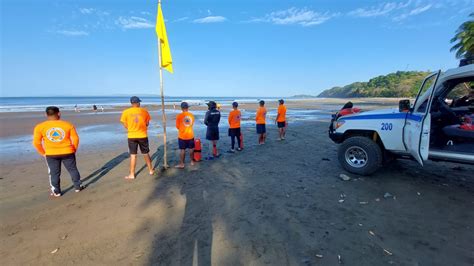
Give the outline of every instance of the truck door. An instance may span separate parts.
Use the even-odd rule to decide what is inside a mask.
[[[438,71],[425,78],[420,88],[413,106],[407,114],[403,131],[403,142],[407,151],[423,166],[423,161],[428,159],[430,137],[431,121],[430,109],[438,79],[441,71]]]

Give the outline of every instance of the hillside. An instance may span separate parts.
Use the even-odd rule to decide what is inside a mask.
[[[334,87],[324,91],[318,95],[318,97],[337,98],[366,97],[412,97],[416,95],[423,79],[429,74],[429,72],[415,71],[400,71],[376,77],[371,79],[367,82],[357,82],[341,87]]]

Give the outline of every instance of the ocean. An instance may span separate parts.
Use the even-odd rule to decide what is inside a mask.
[[[48,106],[54,105],[63,110],[73,110],[76,106],[80,110],[90,110],[94,104],[99,108],[109,109],[114,107],[128,105],[130,97],[121,96],[115,97],[98,96],[92,97],[86,96],[88,97],[0,97],[0,112],[19,112],[42,111]],[[267,97],[263,98],[253,97],[240,97],[238,98],[230,97],[165,97],[165,104],[178,104],[183,101],[187,101],[192,105],[204,105],[207,101],[212,100],[216,101],[225,106],[230,105],[233,101],[237,101],[241,103],[254,103],[261,99],[266,100],[277,100],[277,98]],[[144,106],[151,105],[161,105],[161,97],[140,97]]]

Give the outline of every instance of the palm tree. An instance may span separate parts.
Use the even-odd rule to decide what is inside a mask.
[[[451,43],[456,43],[450,50],[451,52],[456,51],[456,57],[459,59],[473,57],[474,55],[474,12],[469,15],[472,19],[472,20],[467,21],[460,25],[457,31],[455,36],[451,39]]]

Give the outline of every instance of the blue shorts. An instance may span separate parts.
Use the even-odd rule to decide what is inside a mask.
[[[262,134],[266,133],[266,125],[264,124],[257,124],[256,126],[257,134]]]
[[[179,149],[185,150],[186,149],[194,149],[195,147],[195,145],[194,138],[189,140],[178,139]]]
[[[283,122],[278,122],[277,124],[279,129],[280,128],[285,128],[286,126],[286,122],[285,121]]]

